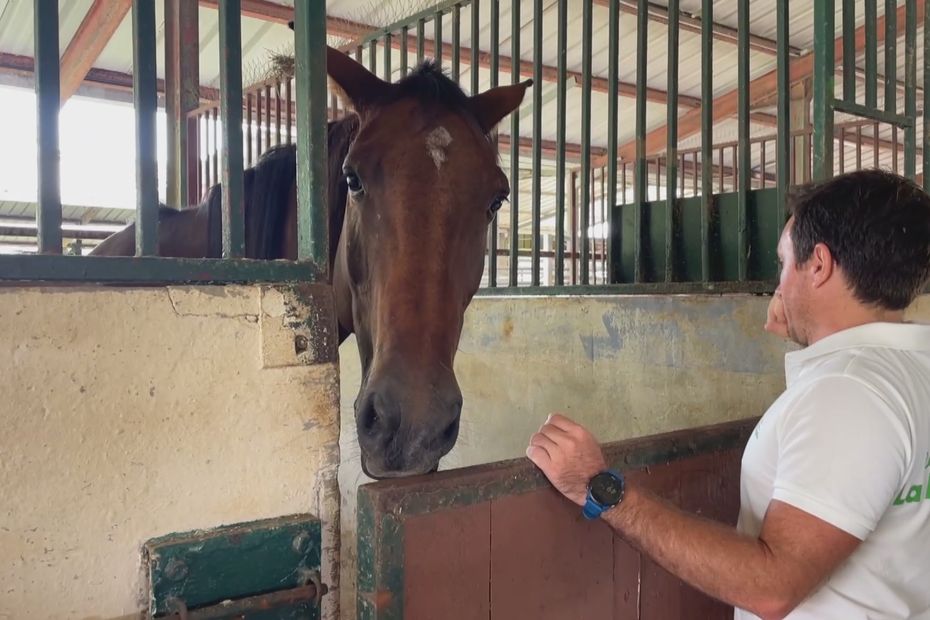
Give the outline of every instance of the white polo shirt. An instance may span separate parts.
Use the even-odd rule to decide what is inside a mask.
[[[761,419],[748,441],[742,460],[739,532],[758,537],[769,502],[774,498],[803,510],[864,541],[830,579],[787,617],[793,620],[930,619],[930,325],[873,323],[834,334],[804,349],[786,355],[787,388]],[[737,620],[757,617],[739,609],[734,613]]]

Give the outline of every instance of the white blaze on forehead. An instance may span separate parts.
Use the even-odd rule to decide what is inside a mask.
[[[446,158],[446,149],[452,141],[452,137],[446,128],[439,126],[428,134],[426,140],[427,149],[437,169],[439,171]]]

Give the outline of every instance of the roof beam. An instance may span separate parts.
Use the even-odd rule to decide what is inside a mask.
[[[749,104],[752,108],[758,101],[764,100],[777,89],[777,70],[774,69],[751,81],[749,85]],[[736,88],[714,99],[712,104],[714,124],[737,114],[739,89]],[[701,108],[687,111],[679,118],[678,139],[682,140],[701,132]],[[812,52],[791,61],[789,68],[789,81],[793,83],[805,79],[813,74],[814,58]],[[665,147],[667,138],[667,124],[648,132],[645,137],[645,150],[648,155],[657,154]],[[618,149],[618,155],[621,160],[631,160],[635,158],[636,139],[627,142]],[[836,65],[842,64],[843,55],[843,42],[842,36],[835,39],[834,55]],[[857,51],[864,47],[865,35],[865,25],[855,29],[855,46]],[[876,23],[878,43],[884,42],[885,16],[883,15]],[[905,23],[905,7],[903,3],[897,10],[898,23]],[[926,0],[918,0],[918,21],[922,20]]]
[[[78,90],[96,61],[131,8],[132,0],[95,0],[88,11],[70,42],[61,59],[60,80],[60,101],[62,105]]]

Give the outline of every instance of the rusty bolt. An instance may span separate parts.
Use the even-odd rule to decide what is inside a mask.
[[[295,353],[299,355],[306,352],[309,348],[309,341],[307,337],[303,335],[297,335],[294,340],[295,348]]]
[[[311,539],[309,533],[305,531],[300,531],[294,538],[292,542],[292,547],[296,553],[302,555],[308,552],[309,550]]]
[[[172,558],[168,563],[165,569],[166,576],[173,581],[180,581],[188,576],[189,570],[185,562],[177,558]]]

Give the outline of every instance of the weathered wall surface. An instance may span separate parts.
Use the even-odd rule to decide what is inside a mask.
[[[338,458],[338,375],[335,360],[316,364],[295,352],[295,316],[306,316],[308,295],[254,286],[126,289],[0,288],[0,618],[93,618],[136,617],[143,607],[140,545],[149,538],[163,534],[301,512],[315,513],[324,519],[324,581],[335,585],[338,505],[335,481]],[[328,299],[329,288],[310,289],[310,298]]]
[[[762,331],[769,298],[735,295],[727,296],[672,296],[476,299],[469,308],[455,369],[464,395],[462,431],[456,449],[442,461],[444,469],[522,456],[529,438],[551,411],[560,411],[588,426],[604,442],[760,415],[784,387],[783,354],[793,346]],[[354,607],[355,552],[355,505],[357,485],[368,481],[359,468],[352,406],[359,382],[359,368],[353,341],[341,347],[342,423],[340,483],[343,509],[342,604],[345,618]],[[927,295],[912,308],[911,317],[930,322],[930,299]]]

